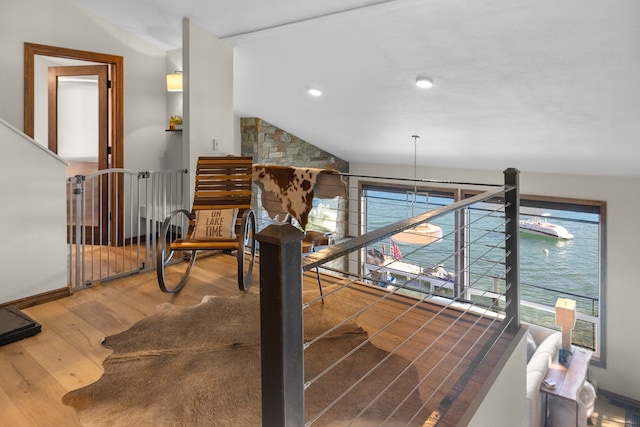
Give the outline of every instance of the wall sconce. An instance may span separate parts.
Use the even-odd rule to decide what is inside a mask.
[[[183,76],[181,71],[175,71],[175,74],[166,74],[166,83],[168,92],[183,92]]]
[[[568,363],[568,356],[572,354],[571,351],[572,347],[571,342],[572,331],[575,325],[576,319],[576,301],[574,300],[563,298],[558,298],[555,307],[555,319],[556,325],[560,326],[562,331],[562,344],[559,355],[559,359],[560,363],[564,364]]]

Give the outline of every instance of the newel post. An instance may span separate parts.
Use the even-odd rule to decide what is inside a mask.
[[[507,331],[511,333],[516,333],[520,327],[520,250],[519,216],[520,210],[519,183],[519,170],[512,168],[504,170],[505,187],[512,190],[505,191],[505,234],[506,240],[505,244],[506,260],[506,310],[507,320],[510,321]]]
[[[262,427],[304,426],[303,326],[302,313],[302,283],[301,244],[304,234],[298,229],[287,223],[269,225],[255,237],[260,244],[260,308],[262,395]]]

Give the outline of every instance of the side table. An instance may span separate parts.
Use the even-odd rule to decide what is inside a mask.
[[[573,347],[568,366],[559,363],[559,354],[556,355],[548,370],[546,380],[555,382],[555,387],[551,388],[542,384],[540,390],[543,395],[543,400],[546,417],[545,426],[560,427],[573,426],[582,427],[587,425],[586,413],[579,410],[579,394],[587,377],[588,366],[593,353],[583,348]]]

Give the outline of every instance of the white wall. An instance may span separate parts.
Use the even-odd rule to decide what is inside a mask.
[[[218,39],[206,30],[186,18],[183,24],[184,92],[184,111],[185,119],[183,137],[187,143],[183,147],[183,159],[190,161],[185,165],[190,171],[189,186],[192,200],[195,167],[198,157],[231,154],[240,155],[240,146],[235,144],[234,135],[233,92],[233,48]],[[214,150],[213,139],[218,140],[218,147]]]
[[[65,172],[66,164],[59,158],[12,126],[0,119],[0,142],[3,150],[10,152],[12,156],[0,155],[0,192],[4,201],[12,200],[10,204],[4,203],[0,212],[0,221],[3,225],[3,242],[0,246],[0,303],[18,300],[27,297],[67,287],[67,269]],[[14,158],[28,158],[29,162],[17,162]]]
[[[183,132],[165,132],[166,148],[163,157],[162,167],[168,170],[185,168],[186,164],[183,161]],[[183,105],[183,92],[166,92],[166,107],[165,124],[168,128],[170,117],[176,115],[184,118]],[[169,74],[178,71],[183,71],[183,49],[177,49],[166,52],[166,73]]]
[[[520,333],[514,340],[514,349],[509,359],[496,365],[502,367],[491,388],[484,393],[479,393],[477,398],[483,400],[473,415],[472,419],[467,423],[468,427],[515,427],[528,425],[528,410],[526,398],[526,342],[525,333]],[[465,425],[466,420],[462,420],[459,425]],[[521,399],[514,399],[518,395]]]
[[[185,52],[179,50],[168,54],[126,31],[117,27],[69,0],[26,0],[4,4],[0,16],[0,51],[2,66],[0,117],[19,130],[23,129],[24,42],[123,56],[124,60],[124,167],[135,171],[187,167],[192,170],[197,156],[240,152],[240,143],[234,144],[233,113],[233,49],[199,27],[187,23],[184,30],[188,37]],[[168,99],[165,76],[169,65],[181,69],[183,53],[189,59],[184,68],[191,69],[194,86],[198,88],[191,97],[190,104],[193,115],[190,139],[186,128],[182,135],[166,132],[169,116],[181,107],[179,99]],[[11,146],[0,140],[0,157],[9,161],[19,170],[29,170],[30,159],[19,150],[12,150]],[[66,222],[53,232],[40,235],[37,243],[42,247],[57,247],[66,243]],[[17,283],[0,287],[0,303],[11,300],[13,286],[20,288],[20,295],[34,295],[29,286]],[[58,269],[67,267],[66,258],[49,273],[50,279],[46,281],[50,290],[59,288]],[[4,261],[22,266],[19,260],[24,258],[22,251],[11,251]],[[15,182],[14,169],[0,170],[0,182]],[[33,268],[24,268],[21,274],[23,282],[37,281]],[[3,193],[3,198],[9,207],[20,203],[5,198]],[[219,141],[219,152],[213,150],[213,138]],[[0,270],[0,280],[5,283],[8,276]],[[189,80],[186,69],[185,74],[185,90]],[[187,184],[193,192],[193,180]],[[64,185],[64,172],[60,179]],[[63,193],[60,200],[64,203],[65,198]],[[185,116],[185,126],[190,121]]]
[[[124,56],[124,107],[125,167],[136,170],[159,170],[164,150],[166,97],[165,80],[165,52],[100,18],[69,0],[26,0],[17,2],[3,2],[0,18],[0,54],[2,58],[2,78],[0,82],[0,93],[4,94],[0,108],[0,117],[19,129],[23,130],[23,51],[25,42]],[[0,144],[0,156],[3,149]]]
[[[58,154],[68,161],[72,158],[79,161],[87,161],[98,162],[98,84],[97,78],[80,81],[67,81],[58,86]],[[34,140],[44,146],[48,147],[49,130],[48,125],[48,67],[87,65],[92,65],[96,63],[60,58],[53,58],[36,55],[34,65]]]
[[[165,52],[112,25],[68,0],[26,0],[13,2],[3,2],[0,18],[0,55],[2,62],[0,117],[18,130],[23,131],[24,42],[124,56],[124,167],[136,170],[160,170],[164,151],[166,122]],[[67,286],[65,167],[42,151],[36,152],[22,137],[7,139],[3,133],[0,144],[0,192],[3,198],[2,218],[4,243],[0,250],[0,303],[58,289]],[[46,194],[37,195],[42,188]]]
[[[58,147],[57,152],[59,156],[67,160],[74,159],[90,160],[98,162],[99,142],[98,81],[96,80],[80,82],[76,81],[59,82],[58,89]]]
[[[637,363],[640,346],[636,325],[640,318],[637,305],[640,300],[640,277],[635,270],[640,258],[640,221],[638,221],[640,209],[640,177],[633,178],[520,173],[521,194],[552,196],[603,201],[607,203],[606,251],[604,255],[606,260],[606,351],[606,369],[591,367],[590,376],[598,381],[599,387],[640,401],[640,370]],[[422,168],[418,168],[418,179],[434,179],[466,182],[503,183],[503,171],[486,171]],[[350,173],[355,174],[412,178],[413,171],[407,172],[407,167],[350,163]],[[518,165],[505,165],[505,168]]]

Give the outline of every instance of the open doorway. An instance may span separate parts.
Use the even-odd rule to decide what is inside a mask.
[[[66,176],[86,175],[100,170],[123,167],[123,57],[36,44],[25,43],[24,59],[25,63],[24,132],[58,154],[69,163]],[[96,205],[100,207],[101,222],[84,231],[93,243],[110,241],[116,245],[115,236],[108,235],[108,230],[120,230],[123,224],[109,224],[113,220],[121,222],[122,192],[118,186],[112,186],[106,191],[97,191],[101,198]],[[95,97],[83,95],[92,104],[82,110],[94,111],[89,120],[80,120],[63,116],[65,99],[74,94],[91,92],[90,86],[95,88]],[[95,124],[95,128],[89,130],[89,134],[79,138],[85,142],[83,148],[69,136],[78,136],[81,128],[88,129],[87,122]],[[74,104],[78,104],[78,98],[74,98]]]
[[[48,94],[47,123],[42,131],[48,133],[47,144],[49,149],[57,154],[67,162],[66,174],[67,178],[79,175],[87,176],[110,167],[111,149],[111,142],[109,138],[109,112],[110,108],[108,84],[108,65],[85,65],[83,66],[48,66]],[[92,199],[92,203],[86,203],[81,222],[84,226],[83,234],[88,243],[108,243],[108,222],[109,208],[108,204],[109,184],[107,179],[93,179],[85,182],[84,194]],[[78,225],[77,218],[68,214],[68,236],[76,236],[74,227]],[[38,125],[34,134],[38,140]],[[67,206],[71,206],[67,199]]]
[[[111,142],[109,136],[109,114],[110,106],[108,90],[109,81],[108,76],[108,67],[104,65],[90,65],[88,66],[72,66],[48,67],[48,123],[47,127],[48,135],[48,148],[70,162],[74,162],[78,159],[92,160],[95,165],[95,171],[110,168],[110,158]]]

